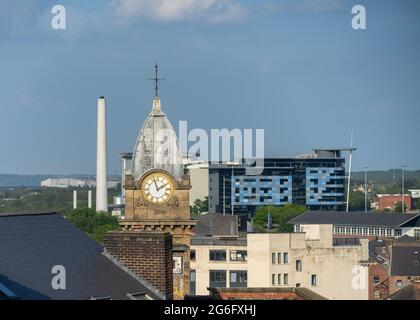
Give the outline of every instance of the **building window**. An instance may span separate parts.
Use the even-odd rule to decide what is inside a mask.
[[[369,236],[373,236],[374,234],[373,228],[369,228],[368,230],[368,234]]]
[[[230,271],[230,287],[233,288],[243,287],[247,287],[247,271]]]
[[[368,235],[368,228],[364,227],[362,233],[364,235]]]
[[[275,285],[275,276],[277,275],[273,274],[272,275],[272,285]]]
[[[375,284],[379,284],[380,282],[380,278],[378,276],[374,276],[373,279],[373,283]]]
[[[288,278],[288,274],[284,273],[286,274],[283,274],[283,283],[284,285],[288,285],[288,281],[289,283]]]
[[[420,240],[420,229],[414,229],[414,236],[415,240]]]
[[[196,261],[196,252],[195,250],[191,250],[190,253],[190,261]]]
[[[311,275],[311,284],[312,286],[316,286],[317,284],[317,276],[315,275]]]
[[[375,236],[379,236],[379,228],[374,228],[374,234]]]
[[[210,277],[210,286],[211,288],[222,287],[222,288],[226,287],[226,271],[224,270],[211,270],[209,271]]]
[[[195,295],[196,293],[196,272],[195,270],[191,270],[190,273],[190,295]]]
[[[210,250],[209,255],[209,260],[212,261],[226,261],[226,251],[224,250]]]
[[[396,282],[396,286],[399,288],[403,287],[402,286],[402,280],[397,280]]]
[[[302,264],[301,260],[296,260],[296,271],[302,271]]]
[[[278,253],[277,256],[277,263],[280,264],[281,264],[281,253]]]
[[[381,297],[380,291],[374,291],[374,298],[376,299],[380,299]]]
[[[280,285],[281,285],[281,274],[278,274],[277,277],[277,284]]]
[[[394,229],[394,236],[397,237],[401,237],[402,233],[402,230],[400,229]]]
[[[231,250],[230,253],[230,260],[233,261],[246,261],[247,255],[247,251],[243,250]]]
[[[289,263],[288,260],[288,253],[286,252],[284,253],[283,254],[283,262],[284,264],[288,264]]]
[[[276,260],[276,254],[274,253],[272,253],[272,264],[275,264]]]
[[[387,232],[387,237],[391,237],[392,235],[392,229],[390,229],[388,228],[386,232]]]

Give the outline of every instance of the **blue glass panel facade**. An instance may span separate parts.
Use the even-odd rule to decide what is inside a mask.
[[[344,188],[343,190],[344,173],[342,168],[336,168],[332,167],[328,168],[324,167],[310,167],[306,169],[306,205],[342,205],[344,202]]]
[[[231,186],[231,205],[282,205],[286,203],[292,203],[292,176],[231,176],[233,183]]]

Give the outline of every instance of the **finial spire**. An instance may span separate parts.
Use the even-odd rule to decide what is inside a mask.
[[[148,79],[155,82],[155,88],[154,86],[155,92],[155,97],[158,97],[158,87],[159,81],[164,80],[166,79],[162,78],[158,78],[158,66],[156,62],[154,67],[155,69],[155,78],[150,79],[150,78]]]

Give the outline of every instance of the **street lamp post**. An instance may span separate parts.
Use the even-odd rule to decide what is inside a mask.
[[[367,211],[367,196],[368,192],[367,185],[367,170],[368,166],[366,165],[364,165],[365,177],[365,187],[364,185],[365,192],[365,214]]]
[[[405,189],[404,187],[405,169],[406,165],[405,164],[401,164],[402,170],[402,202],[401,200],[402,206],[402,213],[404,213],[405,209],[405,204],[404,189]]]
[[[226,185],[225,186],[226,179],[224,175],[223,178],[223,215],[225,215],[226,199],[225,195],[226,189],[225,191]]]

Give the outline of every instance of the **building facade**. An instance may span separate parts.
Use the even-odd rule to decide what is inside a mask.
[[[263,160],[264,166],[258,175],[247,175],[247,168],[253,168],[244,161],[236,164],[222,163],[217,164],[213,163],[209,165],[209,213],[233,213],[245,216],[249,219],[255,213],[257,206],[266,205],[283,205],[287,203],[291,203],[308,206],[311,210],[344,210],[345,198],[345,160],[341,155],[341,150],[315,150],[313,153],[299,157],[289,158],[268,158]]]
[[[386,210],[391,211],[395,211],[396,205],[402,203],[402,199],[403,199],[401,194],[379,194],[377,195],[378,199],[378,210],[380,211],[384,211]],[[411,211],[415,209],[415,204],[411,195],[404,195],[404,203],[406,207],[405,211]]]
[[[322,225],[306,229],[304,233],[267,233],[229,234],[225,232],[221,235],[195,235],[191,242],[191,295],[207,295],[210,288],[307,288],[328,299],[368,299],[368,278],[363,276],[355,286],[355,271],[367,274],[369,257],[368,250],[368,239],[363,239],[353,244],[333,243],[332,225]],[[199,228],[200,220],[196,226]]]

